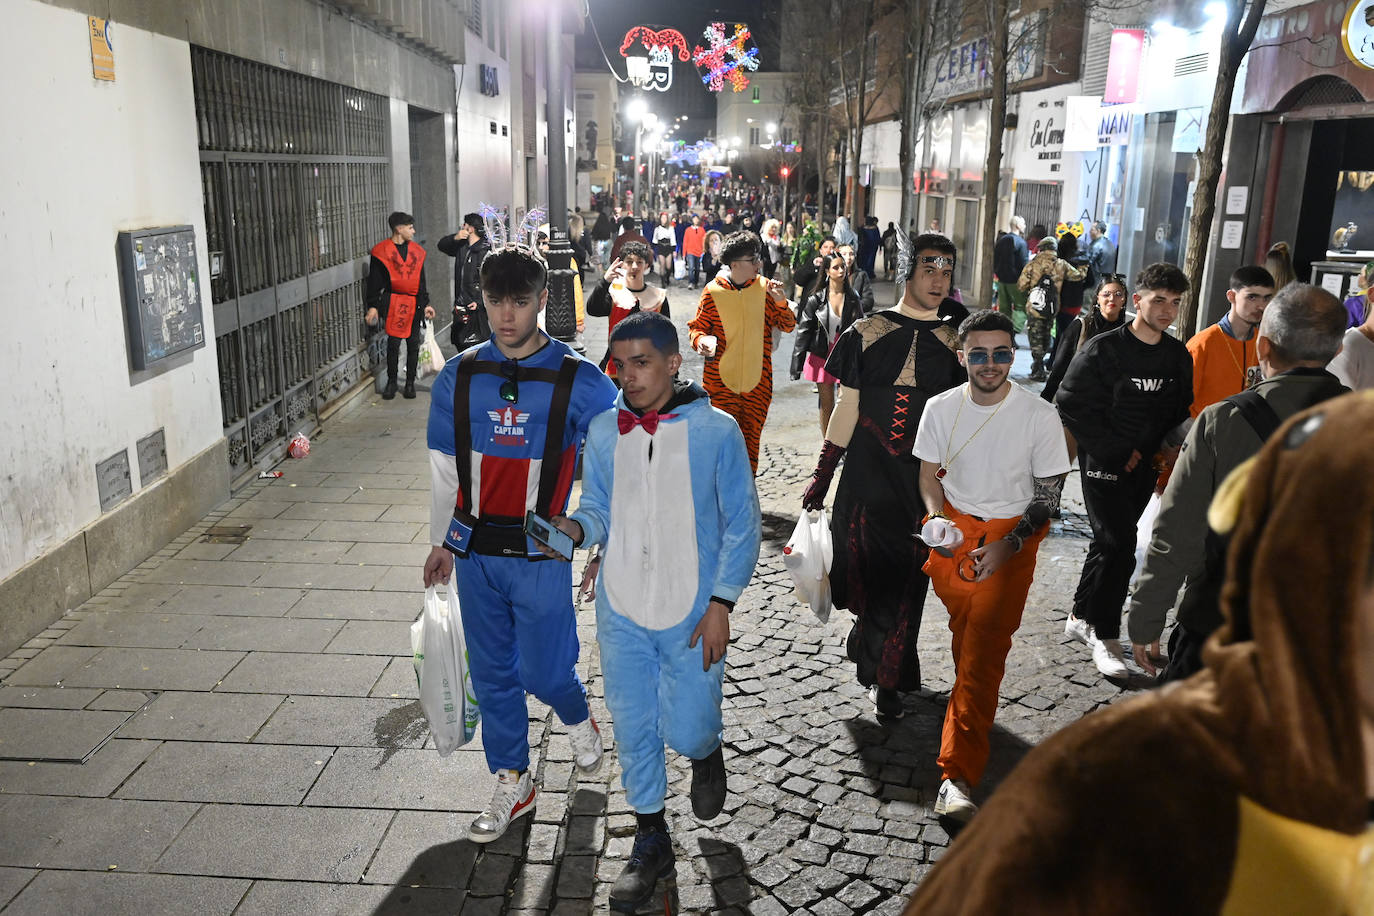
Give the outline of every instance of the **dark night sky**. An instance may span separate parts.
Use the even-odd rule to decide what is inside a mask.
[[[777,27],[779,0],[736,0],[727,4],[708,0],[590,0],[590,16],[595,25],[595,33],[590,22],[576,41],[576,64],[579,71],[606,71],[606,62],[596,40],[597,33],[617,74],[625,76],[624,59],[619,53],[619,45],[625,33],[633,26],[642,25],[658,28],[670,27],[681,31],[691,46],[701,42],[703,29],[712,21],[743,22],[749,26],[759,50],[760,71],[778,70]],[[655,112],[670,119],[683,113],[689,116],[688,125],[714,126],[715,95],[702,86],[691,63],[676,62],[673,85],[667,93],[652,93]],[[691,141],[700,137],[700,130],[684,130],[681,138]]]

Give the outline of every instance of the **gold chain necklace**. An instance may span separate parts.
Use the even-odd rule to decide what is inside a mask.
[[[944,459],[935,474],[936,478],[941,480],[947,475],[949,467],[976,437],[995,417],[1010,396],[1010,390],[996,408],[968,438],[958,450]],[[965,398],[961,400],[950,433],[950,443],[951,445],[965,402],[970,399],[969,391],[966,387]]]

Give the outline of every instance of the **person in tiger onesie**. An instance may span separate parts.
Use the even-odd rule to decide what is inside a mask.
[[[705,285],[695,317],[688,324],[692,348],[705,357],[703,384],[713,405],[734,417],[744,437],[753,471],[757,474],[760,439],[771,401],[773,382],[772,358],[774,331],[787,332],[796,328],[796,316],[781,292],[781,283],[763,280],[759,275],[762,261],[760,237],[742,230],[725,238],[721,259],[726,269]]]

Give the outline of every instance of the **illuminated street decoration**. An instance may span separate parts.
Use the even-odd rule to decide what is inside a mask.
[[[708,47],[696,46],[692,58],[700,71],[703,84],[711,91],[717,92],[722,90],[728,78],[734,92],[742,92],[750,83],[744,71],[758,70],[757,47],[746,47],[751,37],[748,27],[743,24],[735,24],[733,36],[727,38],[724,23],[712,22],[703,33]]]
[[[636,26],[625,34],[620,50],[626,61],[628,78],[636,87],[664,92],[671,87],[674,50],[680,60],[687,61],[692,57],[686,39],[679,31],[669,28],[656,31],[646,26]],[[630,50],[637,42],[644,48],[644,54],[631,54]]]

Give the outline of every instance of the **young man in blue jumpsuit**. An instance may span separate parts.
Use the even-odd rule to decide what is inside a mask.
[[[597,627],[608,707],[613,719],[624,788],[639,821],[631,859],[609,895],[612,910],[631,913],[652,896],[657,880],[674,871],[674,856],[664,816],[666,790],[665,743],[693,761],[691,800],[697,818],[712,819],[722,811],[726,793],[721,706],[724,657],[730,634],[729,614],[753,574],[760,548],[760,510],[745,440],[732,416],[712,407],[705,391],[693,382],[673,382],[681,362],[675,325],[662,314],[642,311],[622,319],[610,336],[610,352],[623,391],[615,407],[594,419],[588,433],[581,504],[571,517],[552,520],[578,543],[602,545],[602,562],[596,589]]]
[[[580,446],[592,419],[613,404],[617,389],[593,364],[538,329],[537,319],[547,300],[547,265],[532,250],[511,247],[488,254],[480,267],[481,288],[493,336],[449,361],[434,383],[428,429],[432,482],[431,551],[424,568],[425,586],[446,582],[455,573],[474,691],[482,714],[483,750],[498,783],[491,804],[471,824],[469,839],[484,844],[500,837],[514,818],[530,812],[536,797],[529,766],[527,692],[551,706],[568,727],[576,765],[584,772],[596,772],[602,760],[602,741],[575,668],[579,652],[569,564],[548,561],[523,534],[527,510],[546,518],[565,511]]]

